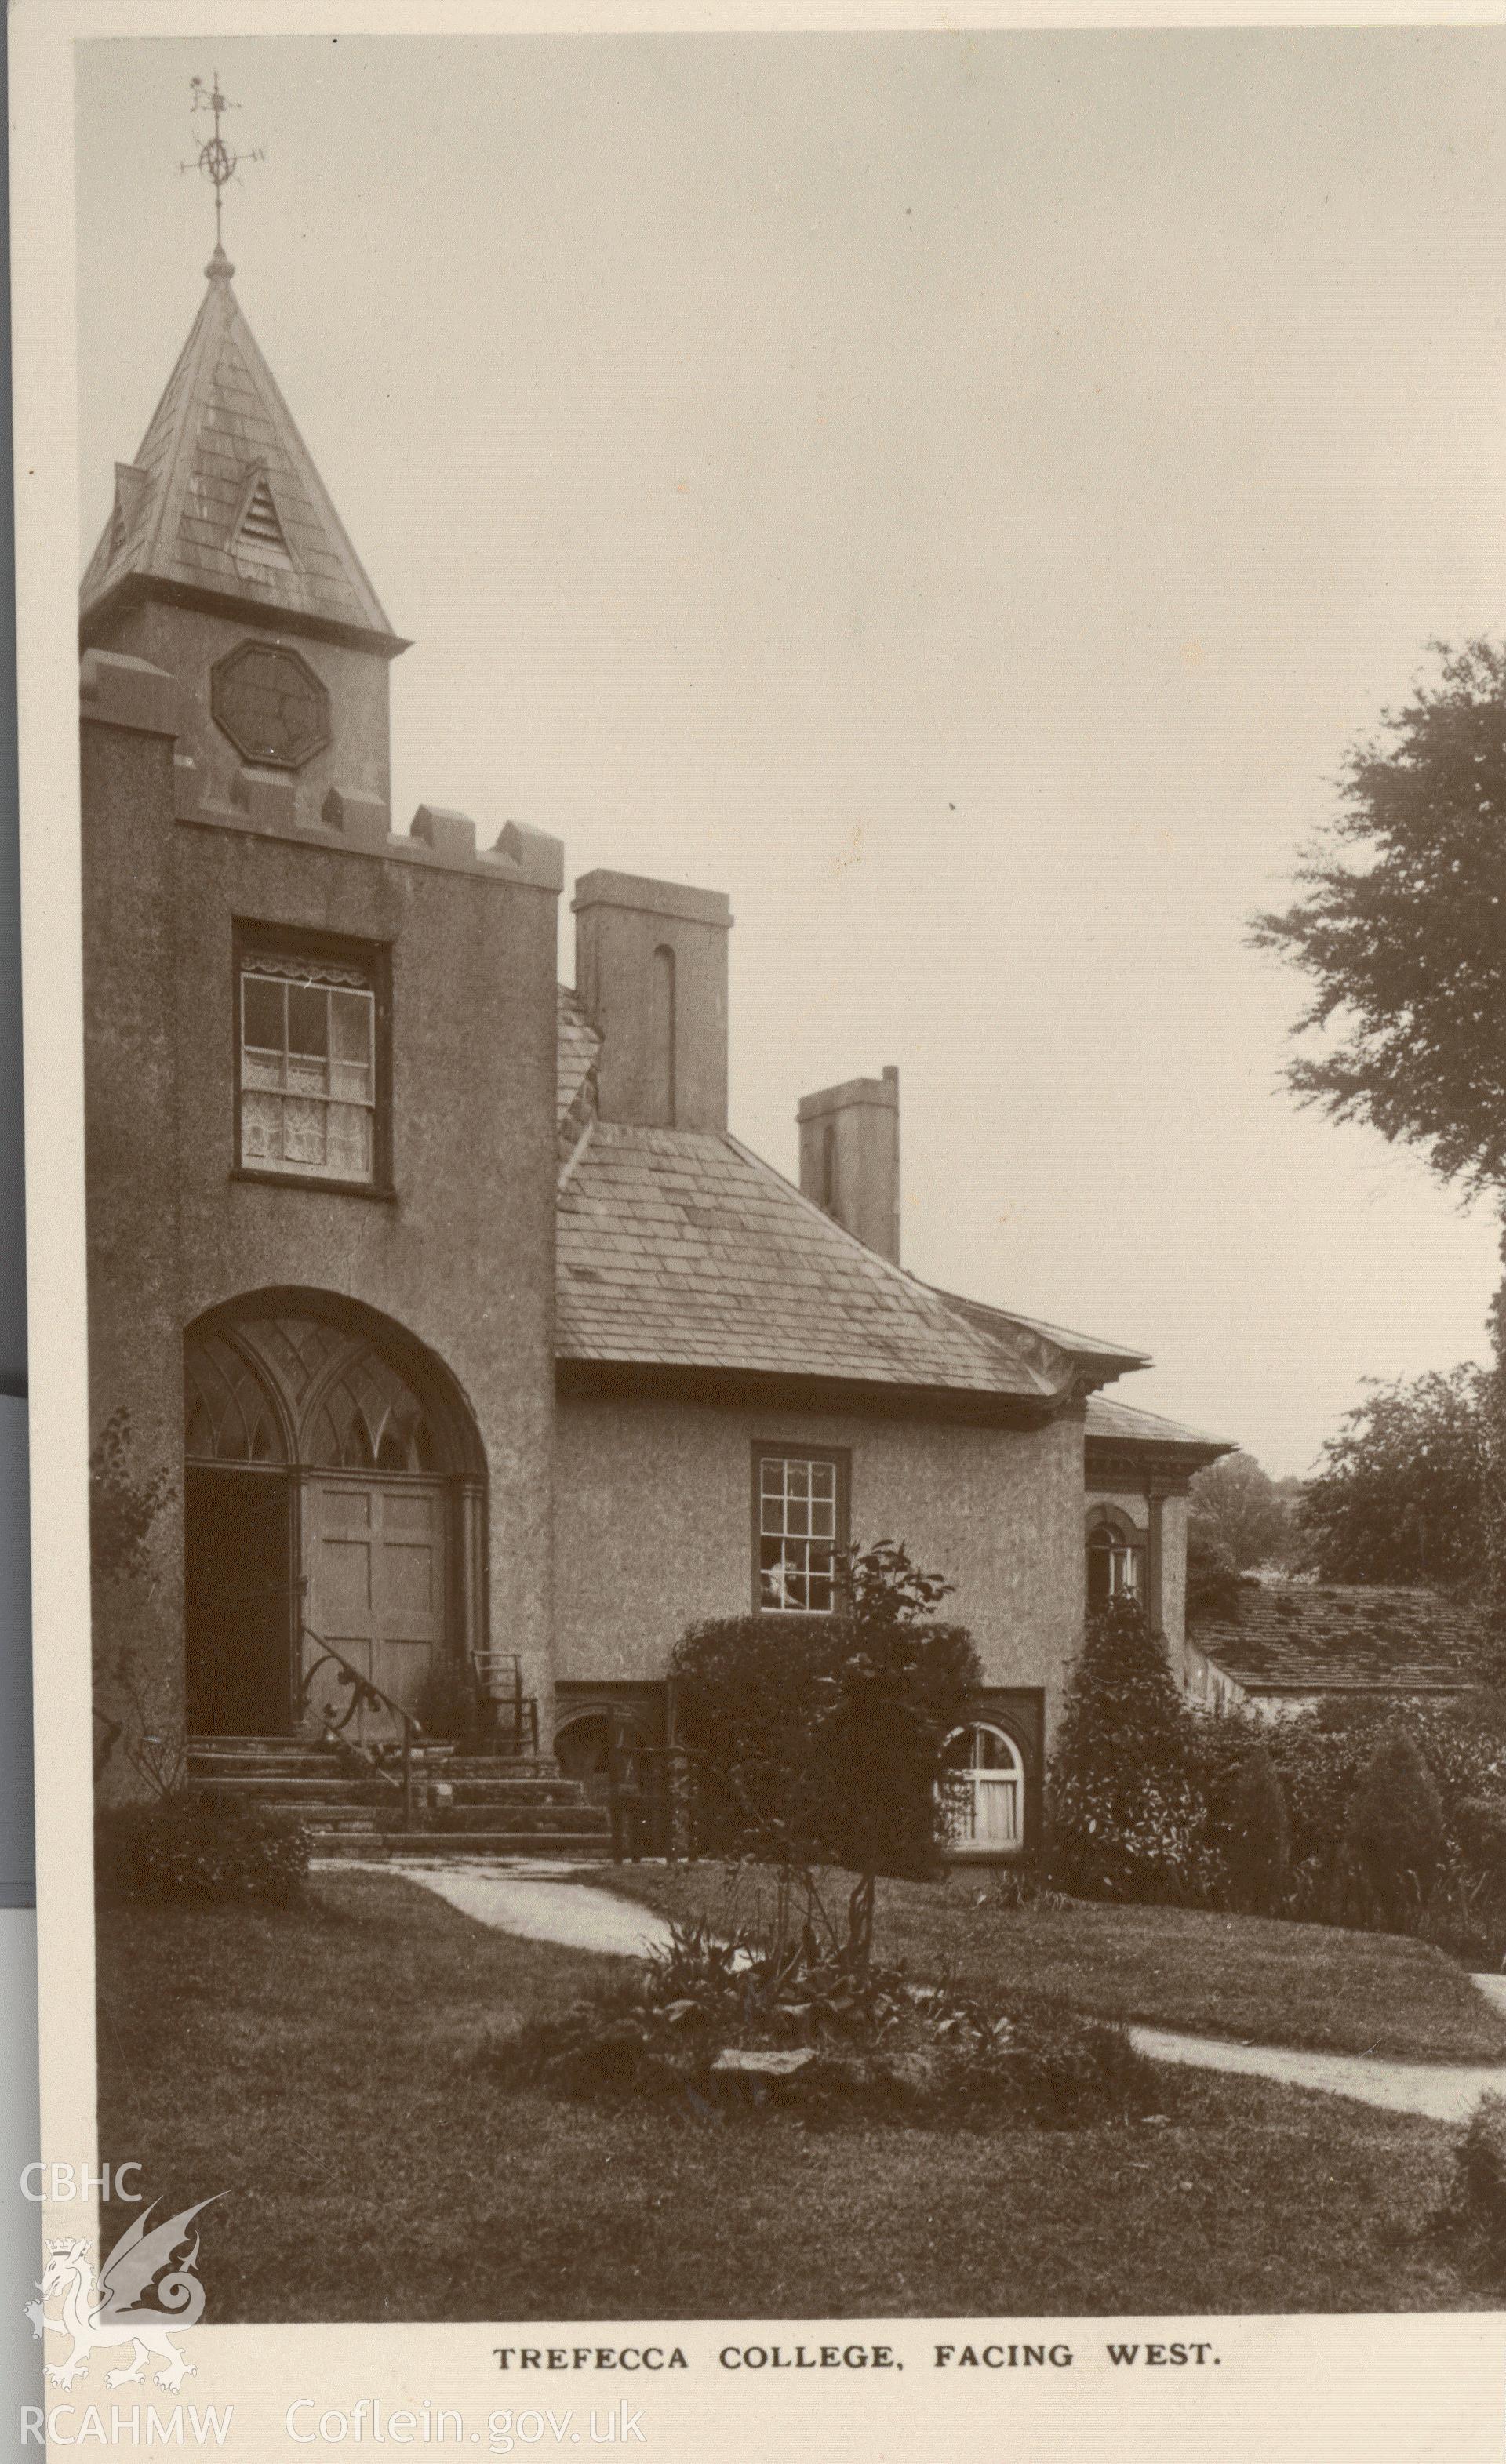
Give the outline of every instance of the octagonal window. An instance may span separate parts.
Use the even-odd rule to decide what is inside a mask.
[[[329,702],[326,689],[317,674],[296,651],[277,644],[250,641],[238,646],[216,664],[211,672],[211,710],[214,720],[248,761],[296,769],[329,739]]]

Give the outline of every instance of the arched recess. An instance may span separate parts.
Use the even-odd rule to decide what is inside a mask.
[[[630,1785],[636,1775],[638,1754],[655,1742],[652,1720],[635,1707],[584,1701],[564,1710],[555,1727],[554,1753],[563,1776],[582,1781],[588,1801],[605,1804],[609,1798],[612,1752],[611,1738],[615,1729],[619,1774]]]
[[[1144,1603],[1146,1591],[1146,1535],[1122,1509],[1105,1503],[1094,1507],[1089,1513],[1086,1536],[1086,1595],[1089,1614],[1120,1599]]]
[[[435,1664],[485,1647],[485,1452],[463,1391],[439,1357],[394,1321],[364,1305],[307,1288],[278,1287],[243,1295],[197,1319],[185,1333],[185,1473],[188,1686],[191,1727],[199,1734],[273,1735],[320,1727],[326,1710],[348,1710],[350,1694],[339,1682],[343,1661],[411,1709]]]

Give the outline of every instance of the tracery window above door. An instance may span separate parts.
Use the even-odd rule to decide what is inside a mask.
[[[233,1335],[217,1331],[190,1341],[186,1353],[186,1454],[194,1461],[274,1465],[289,1460],[283,1425],[295,1428],[295,1460],[308,1468],[429,1474],[444,1469],[441,1446],[423,1403],[398,1369],[370,1341],[331,1325],[292,1315],[244,1321]]]
[[[365,1349],[352,1358],[322,1395],[305,1434],[301,1459],[319,1468],[373,1469],[402,1472],[431,1472],[437,1467],[434,1441],[421,1403],[389,1362],[372,1349]]]
[[[221,1334],[213,1333],[188,1346],[186,1361],[186,1453],[191,1460],[277,1464],[287,1458],[279,1420],[267,1388],[255,1366],[236,1346]]]

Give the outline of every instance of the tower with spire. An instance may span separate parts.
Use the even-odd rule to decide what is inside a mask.
[[[350,1685],[365,1679],[410,1711],[431,1669],[507,1666],[506,1687],[549,1718],[550,1628],[559,842],[507,821],[481,849],[472,820],[433,803],[392,828],[388,679],[405,641],[392,627],[239,304],[218,234],[197,315],[132,462],[117,464],[113,504],[80,586],[81,788],[91,1415],[139,1482],[162,1494],[143,1582],[96,1562],[100,1716],[206,1737],[304,1732],[351,1706]],[[209,174],[230,176],[217,121]],[[116,1683],[127,1657],[136,1672],[129,1701]]]
[[[247,802],[258,785],[243,773],[271,772],[275,803],[292,803],[299,820],[318,820],[330,789],[389,805],[388,663],[410,646],[391,627],[238,302],[230,259],[216,243],[199,312],[133,461],[117,464],[113,505],[82,582],[80,645],[147,660],[179,679],[188,729],[180,757],[193,765],[196,794],[210,806]],[[284,737],[256,725],[257,713],[287,701],[302,709],[305,732]],[[247,643],[261,645],[261,658],[246,656]]]

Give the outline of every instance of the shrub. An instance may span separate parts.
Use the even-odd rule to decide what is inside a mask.
[[[1072,1678],[1051,1776],[1051,1858],[1054,1875],[1069,1891],[1116,1900],[1157,1899],[1198,1903],[1217,1894],[1223,1875],[1207,1843],[1207,1805],[1194,1783],[1196,1720],[1176,1688],[1163,1649],[1138,1604],[1119,1600],[1092,1616]]]
[[[1441,1804],[1436,1788],[1411,1731],[1399,1724],[1389,1729],[1362,1771],[1349,1810],[1347,1835],[1384,1914],[1393,1923],[1401,1923],[1408,1908],[1431,1891],[1445,1864],[1447,1843]]]
[[[308,1870],[310,1837],[301,1824],[283,1822],[260,1807],[210,1808],[183,1793],[152,1804],[117,1807],[99,1816],[96,1833],[97,1884],[103,1897],[172,1901],[291,1903],[299,1894]]]
[[[665,2099],[697,2115],[748,2116],[777,2104],[825,2126],[883,2122],[941,2128],[1083,2127],[1139,2120],[1163,2108],[1162,2077],[1120,2028],[1060,2011],[1016,2015],[941,1985],[911,1985],[899,1970],[856,1965],[846,1952],[820,1953],[812,1944],[791,1953],[718,1943],[698,1928],[676,1932],[669,1950],[647,1964],[636,1980],[612,1986],[561,2016],[528,2022],[488,2052],[489,2066],[507,2082],[610,2103]],[[812,2057],[788,2075],[717,2069],[718,2057],[728,2048],[808,2053]]]
[[[1455,2170],[1447,2212],[1477,2233],[1495,2265],[1506,2265],[1506,2098],[1490,2093],[1480,2099],[1455,2153]]]
[[[684,1636],[673,1654],[677,1734],[695,1756],[698,1844],[703,1854],[751,1857],[794,1870],[833,1862],[862,1878],[850,1904],[851,1939],[864,1956],[871,1932],[875,1875],[919,1876],[932,1869],[937,1858],[936,1787],[943,1772],[945,1739],[968,1715],[983,1675],[969,1634],[930,1614],[950,1586],[915,1569],[903,1548],[882,1543],[843,1562],[843,1604],[835,1616],[816,1619],[766,1614],[702,1624]]]
[[[1272,1914],[1281,1906],[1291,1888],[1291,1833],[1284,1793],[1266,1746],[1257,1742],[1246,1755],[1234,1789],[1230,1810],[1228,1861],[1236,1903],[1251,1914]]]
[[[1454,1826],[1463,1855],[1469,1864],[1494,1884],[1506,1884],[1506,1796],[1482,1794],[1462,1797],[1454,1806]]]
[[[752,1853],[766,1852],[767,1837],[778,1827],[805,1841],[814,1815],[808,1742],[819,1704],[818,1680],[831,1670],[831,1621],[766,1614],[708,1621],[690,1629],[672,1653],[677,1736],[698,1758],[697,1802],[699,1850],[709,1856],[737,1856],[746,1843]]]

